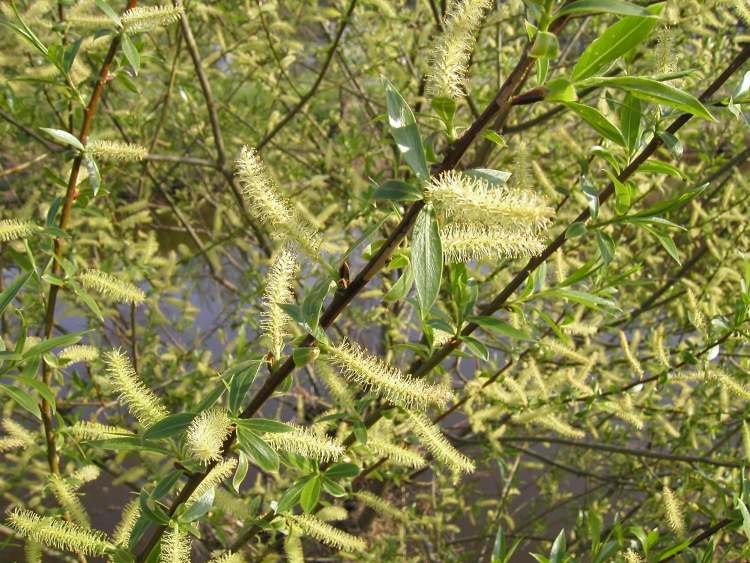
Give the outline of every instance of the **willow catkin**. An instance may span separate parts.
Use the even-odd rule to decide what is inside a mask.
[[[127,407],[131,413],[142,425],[147,427],[164,418],[169,414],[159,398],[141,381],[133,368],[127,355],[119,350],[115,349],[104,355],[111,384],[119,394],[120,399]]]

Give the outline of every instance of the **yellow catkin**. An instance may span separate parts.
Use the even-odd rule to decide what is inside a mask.
[[[584,364],[588,364],[590,360],[590,357],[578,352],[556,340],[551,337],[547,337],[541,340],[543,347],[554,353],[562,356],[579,363]]]
[[[469,58],[475,43],[475,34],[482,20],[484,13],[491,4],[490,0],[452,0],[443,23],[444,29],[434,45],[430,59],[430,66],[427,83],[427,92],[432,97],[447,97],[457,99],[463,94]]]
[[[27,540],[24,544],[24,554],[26,563],[42,563],[42,548],[41,544],[32,540]]]
[[[425,408],[431,405],[442,407],[453,398],[453,393],[448,387],[431,385],[419,379],[415,379],[366,352],[362,347],[355,343],[345,341],[328,349],[326,358],[332,365],[340,369],[343,376],[348,380],[356,383],[365,389],[371,389],[392,403],[409,408]]]
[[[73,521],[85,528],[90,528],[91,524],[90,519],[83,505],[70,484],[64,479],[57,474],[53,474],[49,477],[48,484],[49,488],[63,509],[69,514]]]
[[[73,523],[67,522],[61,519],[47,517],[43,518],[32,511],[16,508],[9,514],[8,521],[9,525],[25,537],[40,544],[57,549],[76,552],[84,555],[101,556],[114,547],[102,532],[83,528]]]
[[[687,288],[686,293],[688,301],[688,308],[690,312],[691,321],[695,328],[702,332],[706,332],[707,328],[706,320],[702,312],[697,299],[691,288]]]
[[[72,425],[66,429],[73,436],[81,440],[101,440],[129,436],[134,433],[124,428],[120,427],[106,425],[95,422],[80,421]]]
[[[113,542],[120,546],[127,546],[130,540],[131,535],[135,525],[141,513],[139,500],[137,498],[130,501],[125,507],[122,512],[121,518],[113,533]]]
[[[284,544],[284,550],[286,557],[287,563],[305,563],[304,552],[300,536],[296,533],[290,532],[285,539]]]
[[[163,536],[161,544],[161,550],[159,559],[159,563],[190,563],[191,559],[191,541],[188,533],[182,531],[176,527],[172,527],[167,530]]]
[[[313,538],[335,549],[350,552],[366,551],[367,547],[366,541],[347,533],[324,522],[315,516],[306,514],[296,515],[290,514],[286,516],[292,527],[300,529],[304,534]]]
[[[292,431],[286,432],[264,434],[264,438],[273,448],[293,453],[309,458],[315,459],[321,462],[335,461],[344,454],[344,448],[339,444],[304,427],[294,426]]]
[[[635,372],[640,378],[643,378],[644,372],[639,361],[631,349],[627,337],[623,331],[619,331],[619,335],[621,346],[623,350],[624,356]]]
[[[513,189],[503,186],[491,186],[485,179],[454,171],[449,171],[431,179],[425,187],[425,199],[435,205],[436,209],[446,216],[463,223],[480,223],[490,227],[501,225],[507,229],[520,228],[535,232],[546,229],[554,210],[546,205],[543,199],[537,193],[524,189]]]
[[[623,557],[626,563],[643,563],[643,558],[636,552],[633,549],[629,548],[623,553]]]
[[[750,427],[745,420],[742,424],[742,437],[743,451],[744,457],[746,461],[750,462]]]
[[[193,419],[187,430],[187,443],[192,456],[204,464],[221,459],[223,443],[231,431],[231,423],[227,411],[221,408],[212,408],[202,412]]]
[[[662,498],[664,505],[664,510],[667,522],[669,526],[676,534],[682,535],[686,532],[682,503],[672,490],[668,487],[664,485],[662,492]]]
[[[355,493],[354,494],[355,498],[364,504],[364,505],[378,513],[399,521],[406,522],[408,519],[407,515],[402,511],[387,501],[367,491],[360,491]]]
[[[77,488],[84,484],[95,480],[99,477],[101,472],[98,466],[92,464],[88,464],[78,469],[70,476],[70,480],[73,486]]]
[[[656,329],[652,331],[652,352],[662,367],[669,369],[670,365],[668,353],[664,345],[664,329],[662,325],[659,325]]]
[[[355,397],[342,379],[328,366],[322,362],[318,362],[316,365],[317,372],[331,396],[339,406],[347,410],[354,410]]]
[[[515,230],[497,226],[489,227],[479,224],[470,224],[452,224],[440,230],[440,234],[444,259],[448,263],[464,263],[472,261],[495,260],[502,258],[514,258],[535,256],[542,252],[545,246],[543,241],[538,234],[531,230],[519,229]]]
[[[68,365],[84,362],[92,362],[99,357],[99,351],[96,347],[89,345],[75,345],[62,349],[58,355],[59,358],[68,360]]]
[[[286,334],[286,326],[290,319],[281,306],[292,302],[293,296],[291,288],[291,284],[297,268],[297,263],[293,253],[287,248],[283,248],[276,257],[268,275],[268,279],[263,298],[264,309],[261,324],[261,328],[271,341],[271,350],[275,358],[280,358]]]
[[[705,377],[707,381],[718,384],[721,390],[732,394],[743,400],[750,400],[750,390],[744,385],[736,380],[726,372],[718,368],[711,368],[705,372]]]
[[[211,490],[218,486],[219,484],[232,475],[238,463],[236,458],[230,458],[219,462],[212,468],[200,484],[196,488],[185,503],[185,506],[188,508],[193,505]]]
[[[475,465],[473,461],[453,447],[437,426],[426,416],[422,413],[408,412],[408,418],[410,427],[419,438],[421,443],[426,447],[435,458],[455,473],[473,473],[475,470]]]
[[[144,426],[149,426],[166,417],[169,413],[160,400],[139,378],[125,353],[119,350],[112,350],[106,354],[105,359],[111,384],[119,394],[120,400],[126,405],[133,416]]]
[[[334,521],[339,521],[346,520],[349,515],[347,511],[344,507],[331,505],[323,508],[317,513],[318,518],[322,520],[327,522]]]
[[[301,220],[288,201],[280,193],[255,149],[251,147],[243,147],[235,165],[235,174],[238,180],[243,196],[248,204],[249,210],[255,219],[267,226],[274,237],[283,240],[287,239],[295,242],[307,255],[317,256],[321,241],[319,235]]]
[[[31,222],[14,219],[7,219],[3,220],[0,220],[0,242],[6,242],[19,239],[26,238],[37,230],[36,228]]]
[[[139,161],[144,159],[148,152],[146,148],[134,144],[103,140],[92,140],[87,143],[85,149],[86,153],[101,160],[122,161]]]
[[[123,303],[138,304],[143,302],[146,297],[145,293],[139,288],[131,283],[125,282],[108,273],[90,269],[79,275],[79,280],[84,287],[95,291],[101,295],[115,302]]]
[[[393,444],[384,440],[373,437],[368,437],[366,448],[374,454],[388,459],[390,463],[415,469],[419,469],[423,467],[427,461],[418,453],[398,445]]]
[[[245,563],[245,558],[239,553],[227,552],[218,556],[211,558],[209,563]]]
[[[121,26],[124,33],[130,35],[150,31],[154,29],[172,24],[178,20],[183,12],[183,8],[180,2],[176,2],[174,6],[157,6],[135,7],[128,10],[121,16]]]

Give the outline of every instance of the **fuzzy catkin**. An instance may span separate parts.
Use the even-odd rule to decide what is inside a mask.
[[[128,546],[132,532],[137,521],[141,514],[139,498],[130,501],[124,508],[119,522],[113,533],[113,540],[115,544],[122,546]]]
[[[366,390],[370,389],[394,404],[408,408],[425,408],[431,405],[442,407],[453,398],[453,393],[448,387],[431,385],[405,374],[376,357],[369,354],[358,344],[346,340],[336,346],[329,348],[326,358],[333,366],[339,368],[342,375],[348,380],[357,384]]]
[[[43,518],[30,510],[15,508],[8,517],[8,522],[11,527],[27,538],[38,543],[57,549],[72,551],[90,556],[103,555],[114,547],[102,532],[85,529],[75,524],[59,519],[49,517]]]
[[[165,532],[162,539],[161,546],[161,551],[159,559],[159,563],[190,563],[191,559],[191,541],[189,535],[176,527],[172,527]]]
[[[108,273],[96,270],[90,269],[79,275],[79,280],[86,289],[92,289],[104,297],[116,302],[124,303],[137,304],[142,303],[146,297],[144,291],[131,283],[125,282]]]
[[[184,11],[180,1],[173,6],[155,6],[135,7],[128,10],[121,16],[121,25],[123,33],[130,35],[138,33],[147,32],[157,28],[166,26],[177,21]]]
[[[99,351],[96,347],[89,345],[75,345],[64,348],[58,355],[59,358],[68,360],[68,366],[78,363],[85,362],[91,362],[95,360],[99,357]]]
[[[189,497],[185,504],[187,509],[203,497],[207,493],[229,477],[234,471],[238,462],[236,458],[230,458],[219,462],[210,470],[206,476]]]
[[[115,349],[106,354],[105,359],[111,383],[118,393],[120,399],[127,407],[131,413],[143,426],[147,427],[164,418],[169,414],[159,398],[141,381],[132,366],[128,357],[122,351]]]
[[[344,453],[344,447],[323,436],[318,435],[307,428],[297,426],[293,426],[293,430],[288,432],[270,433],[265,434],[264,438],[272,448],[293,453],[322,462],[334,461],[341,457]]]
[[[263,299],[264,310],[261,322],[261,328],[271,341],[271,350],[275,358],[280,358],[286,334],[286,326],[290,319],[288,315],[280,305],[291,303],[293,299],[293,294],[291,288],[292,281],[298,266],[293,253],[287,248],[283,248],[277,256],[269,272]]]
[[[51,474],[48,482],[49,488],[60,505],[70,516],[71,519],[85,528],[91,528],[90,518],[70,483],[65,480],[57,474]]]
[[[367,545],[365,541],[357,537],[347,533],[328,524],[313,515],[303,514],[297,515],[287,514],[286,516],[292,525],[299,528],[303,533],[335,549],[353,552],[367,550]]]
[[[468,474],[475,472],[475,465],[473,461],[453,447],[448,440],[442,433],[439,427],[430,421],[428,417],[421,413],[407,412],[410,427],[419,438],[421,443],[430,451],[435,458],[446,466],[454,473],[464,473]]]
[[[202,412],[193,419],[187,430],[187,443],[192,455],[204,464],[221,459],[223,443],[231,431],[231,422],[226,411],[221,408],[212,408]]]
[[[102,160],[117,161],[141,161],[146,157],[148,152],[146,148],[134,144],[115,141],[101,140],[91,140],[86,144],[85,153]]]
[[[366,448],[374,454],[382,457],[386,457],[390,463],[414,469],[419,469],[423,467],[426,462],[423,456],[416,452],[378,438],[372,437],[368,437]]]
[[[0,220],[0,242],[6,242],[19,239],[26,238],[34,232],[36,231],[36,228],[31,222],[14,219],[6,219],[4,220]]]
[[[686,529],[683,512],[682,503],[675,494],[669,487],[664,486],[662,490],[662,497],[666,519],[669,526],[676,534],[682,535],[685,533]]]
[[[444,30],[433,47],[427,81],[427,91],[430,98],[445,97],[456,99],[462,95],[464,90],[469,58],[476,42],[474,36],[481,23],[484,13],[491,4],[490,0],[452,0],[444,21]]]
[[[489,227],[479,224],[465,224],[460,223],[449,225],[441,229],[440,234],[444,259],[448,263],[462,263],[485,260],[491,261],[503,258],[510,258],[529,257],[537,255],[543,251],[545,247],[544,243],[538,234],[532,231],[507,229],[503,227]]]
[[[120,427],[106,425],[95,422],[80,421],[65,429],[72,435],[81,440],[100,440],[133,435],[133,433],[127,429]]]
[[[439,212],[461,223],[479,223],[491,228],[501,224],[504,229],[521,229],[531,232],[540,232],[548,227],[550,219],[554,214],[554,209],[545,205],[544,199],[532,191],[525,189],[513,189],[506,186],[492,186],[485,179],[460,172],[451,170],[434,177],[425,185],[425,199],[434,205]]]

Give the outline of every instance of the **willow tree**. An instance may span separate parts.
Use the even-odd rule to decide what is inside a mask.
[[[651,561],[738,561],[750,558],[750,486],[743,471],[750,458],[748,335],[749,280],[746,171],[750,43],[745,43],[750,7],[745,1],[507,0],[186,2],[163,6],[88,0],[14,1],[1,6],[0,196],[0,391],[3,395],[0,488],[7,509],[3,560],[103,557],[118,562],[366,560],[377,561]]]

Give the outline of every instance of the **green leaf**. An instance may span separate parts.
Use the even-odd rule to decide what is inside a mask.
[[[402,181],[396,180],[388,180],[377,188],[373,195],[374,199],[379,200],[402,201],[415,201],[423,199],[423,195],[420,189],[412,185]]]
[[[411,265],[407,265],[402,274],[396,282],[386,294],[383,299],[388,302],[397,301],[405,298],[413,285],[414,279],[413,273]]]
[[[636,97],[649,102],[668,106],[715,122],[714,118],[703,104],[691,94],[667,84],[645,77],[623,76],[621,77],[599,77],[589,80],[594,84],[613,87],[630,93]]]
[[[167,416],[149,427],[144,434],[144,439],[159,439],[174,436],[183,432],[190,424],[197,414],[189,412],[184,412]]]
[[[277,471],[279,467],[279,458],[277,453],[258,435],[254,432],[238,425],[237,430],[237,438],[239,446],[260,468],[266,471]]]
[[[215,489],[211,488],[179,516],[179,521],[184,522],[192,522],[197,520],[207,513],[211,508],[214,502],[215,493]]]
[[[597,133],[621,146],[626,145],[623,135],[618,128],[605,117],[601,112],[594,108],[575,102],[565,102],[565,105],[572,110],[587,122]]]
[[[117,14],[105,0],[96,0],[95,4],[98,8],[114,22],[117,26],[121,25],[121,21],[119,16]]]
[[[529,51],[529,56],[533,58],[542,58],[553,59],[557,57],[559,52],[559,42],[557,37],[554,33],[543,31],[539,31],[536,36],[533,44]]]
[[[319,499],[321,488],[321,479],[319,475],[316,475],[305,484],[300,493],[300,504],[305,513],[311,513],[317,504]]]
[[[244,362],[242,368],[233,375],[229,385],[228,404],[230,413],[235,414],[239,413],[244,399],[248,391],[255,379],[262,363],[262,360],[253,360],[248,362]]]
[[[419,131],[413,113],[398,91],[389,81],[385,80],[386,101],[388,118],[391,133],[397,145],[398,149],[419,180],[425,182],[429,178],[429,174],[424,149]]]
[[[71,333],[42,341],[23,353],[24,358],[32,358],[36,356],[39,356],[55,348],[69,346],[78,342],[87,331],[83,331],[79,332]]]
[[[556,17],[568,15],[588,15],[606,13],[627,16],[653,17],[653,14],[644,8],[623,0],[578,0],[566,5],[557,12]]]
[[[232,487],[239,495],[240,487],[246,476],[249,468],[249,462],[248,458],[244,452],[240,451],[238,457],[238,465],[232,480]]]
[[[426,317],[430,309],[437,298],[440,289],[443,263],[442,246],[434,210],[429,204],[420,213],[415,223],[412,244],[412,264],[419,306],[422,318]]]
[[[569,239],[585,236],[587,234],[588,230],[585,223],[577,221],[570,224],[566,230],[566,238]]]
[[[597,246],[605,265],[610,263],[614,257],[616,248],[614,241],[610,235],[599,230],[595,232],[597,242]]]
[[[546,88],[545,100],[550,102],[554,101],[563,102],[573,102],[577,101],[578,97],[575,87],[570,81],[564,78],[558,78],[547,83]]]
[[[589,45],[580,57],[572,71],[571,80],[577,82],[594,75],[645,40],[658,22],[657,18],[651,17],[628,16],[607,29],[603,34]],[[660,13],[664,4],[658,4],[647,8],[649,14],[655,15]]]
[[[55,395],[48,385],[39,379],[34,379],[33,374],[37,371],[35,369],[31,376],[25,375],[13,376],[13,380],[29,386],[37,391],[41,397],[45,399],[49,404],[54,415],[56,408],[56,400]]]
[[[33,273],[30,271],[16,277],[12,284],[3,291],[0,295],[0,314],[2,314],[28,280]]]
[[[279,501],[276,509],[276,513],[282,513],[292,508],[299,500],[302,490],[306,483],[310,480],[311,476],[307,476],[300,479],[290,486]]]
[[[640,100],[631,93],[627,93],[625,97],[619,113],[620,125],[626,146],[631,153],[637,148],[640,135],[641,105]]]
[[[126,58],[134,71],[135,75],[137,75],[140,69],[140,55],[135,45],[127,34],[122,34],[121,36],[123,52]]]
[[[686,176],[675,166],[663,161],[653,160],[646,162],[639,167],[639,172],[648,172],[664,174],[685,180]]]
[[[36,400],[30,395],[27,392],[10,385],[4,383],[0,383],[0,389],[9,395],[12,399],[36,418],[41,420],[40,410]]]
[[[315,334],[324,301],[332,287],[335,287],[336,283],[326,277],[319,280],[306,294],[302,306],[302,315],[311,332]]]
[[[83,38],[81,37],[71,44],[67,46],[64,52],[63,59],[63,67],[66,72],[70,72],[70,70],[76,57],[81,45]]]
[[[592,309],[597,310],[602,307],[609,308],[615,307],[615,303],[611,300],[586,292],[564,288],[556,288],[544,292],[548,295],[563,298],[569,301],[581,304]]]
[[[489,358],[489,351],[485,345],[479,340],[471,336],[463,336],[459,338],[464,343],[471,354],[476,357],[486,362]]]
[[[62,144],[72,146],[80,151],[84,151],[84,147],[77,137],[63,130],[48,128],[39,128],[51,137]]]
[[[258,418],[240,420],[237,424],[248,430],[258,433],[283,433],[293,431],[293,427],[283,423],[274,420]]]
[[[491,169],[479,168],[474,169],[470,169],[463,172],[462,174],[483,180],[494,186],[501,186],[505,185],[512,174],[509,172]]]
[[[562,563],[565,561],[565,557],[567,549],[566,545],[565,536],[565,532],[563,528],[559,533],[554,542],[550,552],[549,563]]]
[[[533,340],[527,333],[516,328],[508,323],[490,316],[476,316],[467,318],[468,321],[474,323],[483,329],[493,332],[515,339],[528,341]]]
[[[332,479],[354,478],[360,473],[360,469],[356,464],[350,463],[337,463],[330,466],[325,472],[326,476]]]
[[[323,476],[322,483],[323,489],[331,495],[335,497],[342,497],[347,496],[347,493],[343,486],[336,482]]]

